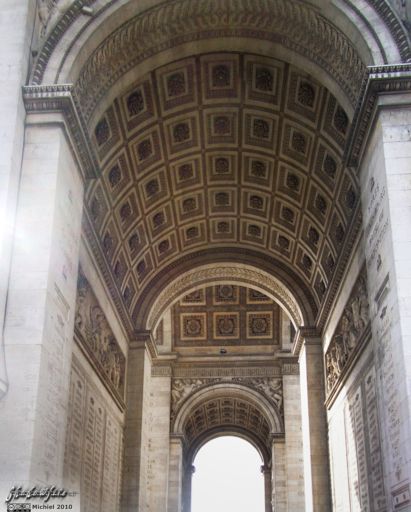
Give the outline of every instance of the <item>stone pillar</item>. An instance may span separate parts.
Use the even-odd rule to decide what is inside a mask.
[[[133,340],[129,345],[127,375],[126,406],[126,414],[124,432],[123,472],[121,510],[124,512],[138,510],[139,502],[140,479],[142,422],[143,408],[143,392],[145,379],[144,376],[147,371],[145,357],[145,339]]]
[[[168,489],[168,512],[182,512],[182,491],[183,469],[183,451],[182,438],[179,436],[173,435],[170,439],[169,470]]]
[[[272,503],[272,473],[271,466],[266,465],[261,466],[261,471],[263,475],[264,479],[264,485],[265,507],[265,512],[273,512]]]
[[[61,115],[40,115],[30,114],[27,119],[21,179],[5,323],[5,346],[9,383],[8,392],[0,402],[0,450],[3,462],[0,467],[0,492],[2,500],[4,490],[17,483],[24,485],[62,485],[64,451],[73,337],[83,194],[83,186],[78,166],[68,143]]]
[[[322,344],[320,337],[307,337],[303,340],[299,356],[300,374],[303,451],[304,461],[304,477],[306,512],[329,512],[331,508],[331,492],[330,487],[327,430],[325,400],[324,377]]]
[[[372,70],[357,124],[368,136],[364,141],[364,153],[356,154],[354,146],[350,160],[359,165],[362,209],[364,224],[364,243],[367,268],[371,324],[377,375],[379,412],[380,410],[384,475],[389,510],[411,511],[411,266],[411,85],[411,71],[409,66],[387,68]]]
[[[191,512],[191,500],[192,480],[192,476],[195,472],[195,466],[191,464],[185,466],[183,472],[183,489],[182,506],[183,504],[182,511],[185,512]]]
[[[170,446],[170,413],[171,391],[171,368],[167,366],[155,366],[151,360],[148,350],[146,350],[146,363],[143,399],[143,411],[141,445],[140,486],[139,512],[167,512],[167,504],[168,473]]]
[[[287,487],[286,464],[286,450],[284,439],[277,439],[273,441],[272,450],[272,507],[275,512],[287,512]]]
[[[2,336],[4,325],[7,292],[10,273],[10,267],[15,219],[20,178],[24,138],[24,128],[25,112],[21,92],[21,87],[25,82],[27,77],[30,47],[30,40],[33,28],[35,12],[35,3],[28,0],[2,0],[1,5],[0,28],[1,37],[0,54],[0,137],[1,144],[0,159],[0,333],[0,399],[7,389],[7,377],[5,359],[3,354],[4,342]]]
[[[283,377],[284,415],[285,447],[285,468],[286,492],[287,512],[302,512],[306,511],[304,497],[304,473],[302,449],[303,448],[302,439],[300,385],[300,380],[298,364],[285,364],[282,369]],[[280,447],[276,447],[276,451],[280,451]],[[273,464],[276,465],[275,459]]]

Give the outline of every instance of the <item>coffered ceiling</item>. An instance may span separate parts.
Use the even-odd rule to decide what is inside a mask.
[[[203,289],[199,289],[185,296],[171,308],[172,318],[174,348],[203,346],[274,345],[278,350],[281,346],[281,332],[282,324],[281,309],[279,305],[263,294],[250,288],[231,285],[219,285]],[[286,344],[291,340],[285,340]]]
[[[335,97],[310,76],[284,62],[260,56],[232,53],[210,53],[173,62],[141,77],[133,86],[111,104],[93,128],[92,137],[96,147],[102,176],[89,184],[86,197],[87,215],[106,266],[131,318],[136,318],[138,296],[153,283],[158,273],[183,256],[212,248],[252,250],[275,258],[297,275],[313,292],[313,300],[319,307],[324,299],[358,206],[358,184],[352,172],[340,163],[349,128],[349,119]]]

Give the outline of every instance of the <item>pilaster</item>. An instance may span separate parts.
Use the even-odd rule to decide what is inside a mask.
[[[271,466],[267,465],[261,466],[261,471],[263,475],[264,479],[264,485],[265,507],[265,512],[273,512],[272,497],[272,470]]]
[[[72,352],[83,195],[83,186],[77,160],[73,157],[61,114],[43,115],[32,113],[27,116],[24,149],[9,287],[4,336],[9,385],[8,393],[0,402],[0,414],[4,420],[0,423],[0,441],[5,473],[1,478],[1,486],[9,487],[17,482],[23,485],[62,485],[64,449],[67,418],[68,395]]]
[[[4,322],[11,263],[13,236],[19,189],[24,138],[24,131],[25,111],[21,93],[21,86],[25,82],[28,70],[30,46],[29,40],[33,29],[35,13],[35,3],[28,0],[3,0],[1,5],[0,28],[1,37],[0,52],[0,133],[1,148],[0,155],[0,333],[4,332]],[[3,349],[4,340],[0,338],[0,398],[7,390],[7,373]]]
[[[331,501],[326,417],[323,361],[322,343],[320,338],[315,336],[302,333],[303,339],[299,357],[300,369],[300,376],[303,452],[304,466],[305,502],[307,512],[328,512],[331,508]]]
[[[148,361],[145,356],[146,348],[144,340],[139,339],[130,343],[128,355],[126,399],[126,411],[124,435],[123,475],[121,509],[123,512],[127,512],[138,509],[139,503],[141,452],[142,446],[141,442],[142,436],[143,402],[144,384],[147,380],[145,376],[149,370],[147,369]]]
[[[302,440],[302,431],[301,427],[302,417],[300,390],[300,382],[299,367],[297,363],[291,364],[284,364],[282,369],[283,377],[284,411],[284,426],[285,436],[284,459],[286,486],[285,490],[286,494],[286,500],[287,508],[283,509],[289,512],[301,512],[305,510],[304,483],[304,471],[302,449],[303,445]],[[274,455],[274,465],[276,467],[280,459],[277,453],[282,451],[280,447],[276,445],[276,452]]]
[[[182,512],[182,492],[183,470],[183,441],[182,436],[174,435],[170,437],[169,471],[168,472],[168,505],[167,512]]]
[[[357,166],[362,192],[362,210],[364,221],[364,246],[367,268],[372,337],[376,362],[378,403],[380,412],[384,475],[389,510],[411,511],[411,338],[409,334],[411,327],[411,315],[409,305],[411,297],[411,237],[409,228],[411,223],[411,196],[410,191],[411,169],[411,65],[370,68],[368,78],[364,85],[364,93],[357,112],[356,124],[358,137],[349,154],[349,163]]]

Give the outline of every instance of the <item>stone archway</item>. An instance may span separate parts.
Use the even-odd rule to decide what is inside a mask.
[[[181,490],[173,488],[173,492],[169,497],[174,505],[169,502],[170,510],[175,506],[176,497],[180,492],[184,512],[191,512],[191,487],[192,465],[197,452],[208,441],[221,435],[233,434],[242,437],[251,443],[261,455],[264,469],[265,509],[268,512],[272,511],[272,481],[277,478],[273,468],[274,442],[283,442],[284,433],[283,416],[283,392],[281,379],[244,378],[237,381],[229,381],[209,384],[205,381],[198,380],[193,383],[188,380],[174,380],[172,390],[172,410],[171,443],[181,443],[182,465],[173,460],[173,468],[180,468],[180,475],[170,474],[169,477],[175,486],[176,481],[180,482]],[[276,460],[277,465],[285,462]]]
[[[9,69],[20,69],[10,84],[16,91],[12,109],[0,99],[0,105],[13,122],[6,172],[13,223],[16,216],[16,244],[8,234],[1,300],[5,314],[4,334],[11,387],[2,363],[0,385],[5,411],[15,419],[30,412],[30,419],[16,434],[20,443],[4,447],[6,458],[24,468],[25,481],[49,481],[51,474],[79,485],[89,510],[118,509],[120,478],[118,468],[124,468],[122,510],[177,511],[178,505],[167,503],[169,461],[178,460],[180,436],[188,438],[191,423],[197,442],[216,433],[188,420],[170,444],[171,392],[177,379],[225,379],[230,392],[216,404],[206,400],[203,405],[215,411],[228,399],[227,410],[256,411],[261,401],[232,396],[237,379],[282,379],[290,408],[284,410],[285,443],[276,445],[279,474],[286,475],[290,490],[278,508],[331,510],[327,434],[332,432],[330,447],[338,452],[338,441],[346,436],[350,460],[342,486],[336,490],[334,508],[349,509],[356,480],[362,493],[359,508],[374,497],[401,507],[409,498],[410,458],[406,452],[410,429],[407,354],[400,328],[405,326],[407,295],[398,276],[409,274],[396,258],[401,253],[407,202],[396,188],[398,168],[409,170],[410,37],[388,0],[340,0],[310,3],[291,0],[94,0],[66,2],[37,2],[19,19],[18,42],[11,36]],[[207,311],[198,311],[198,329],[186,344],[170,343],[166,350],[152,332],[166,309],[208,282]],[[79,258],[94,302],[83,341],[74,328]],[[268,327],[279,303],[299,329],[292,345],[270,335]],[[220,286],[248,286],[262,296],[228,301],[232,319],[221,318],[217,305],[226,304],[215,290]],[[250,435],[251,424],[239,425],[231,414],[230,428],[246,435],[269,454],[265,436],[269,407],[257,417],[257,435]],[[370,302],[364,289],[360,300],[348,300],[367,260]],[[325,401],[323,359],[328,355],[326,372],[333,370],[332,392]],[[21,387],[20,361],[35,385],[28,391]],[[355,426],[369,445],[361,451],[350,436]],[[263,300],[264,321],[245,308]],[[374,468],[375,487],[354,468]],[[304,460],[293,458],[292,448],[304,442]],[[232,326],[243,317],[244,342]],[[24,88],[25,117],[20,94],[25,75],[30,77]],[[372,307],[371,329],[366,324],[369,303]],[[30,255],[19,237],[32,242]],[[364,435],[365,424],[374,428],[372,437]],[[215,330],[214,312],[225,332]],[[217,342],[235,348],[219,352]],[[247,338],[248,326],[261,326]],[[73,460],[62,462],[64,448]],[[377,466],[366,455],[377,453]],[[124,462],[120,457],[124,429]],[[402,320],[394,327],[388,317]],[[217,431],[224,416],[217,414]]]

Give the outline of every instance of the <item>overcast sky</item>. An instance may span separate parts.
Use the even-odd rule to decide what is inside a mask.
[[[264,512],[264,482],[260,468],[263,463],[258,453],[253,446],[240,438],[232,437],[219,437],[206,444],[198,453],[194,462],[196,470],[192,480],[192,512]]]

